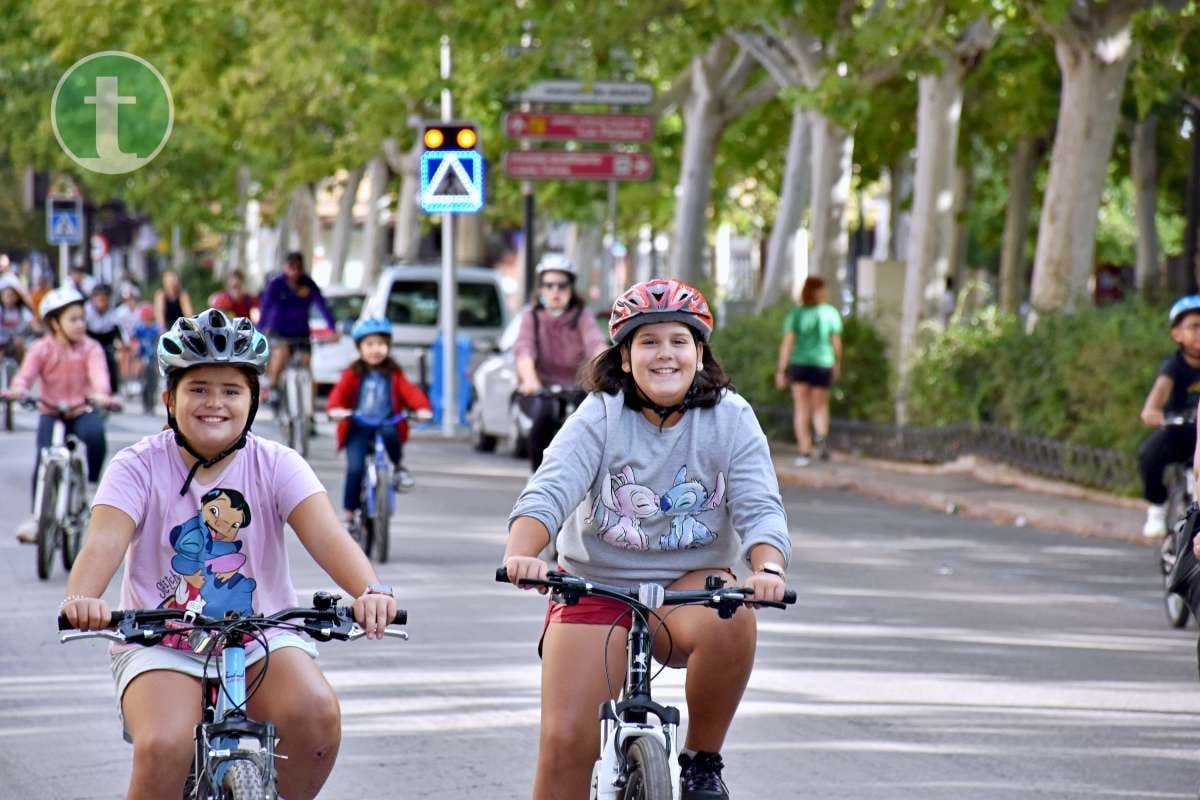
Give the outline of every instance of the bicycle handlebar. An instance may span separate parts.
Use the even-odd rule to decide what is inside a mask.
[[[1196,415],[1193,413],[1179,414],[1164,417],[1163,423],[1163,427],[1187,426],[1196,424]]]
[[[189,629],[217,630],[243,625],[248,628],[261,627],[281,627],[283,623],[297,619],[303,620],[305,632],[319,641],[357,639],[366,633],[353,620],[348,607],[336,605],[340,596],[320,592],[315,595],[313,607],[284,609],[270,615],[254,615],[218,619],[192,613],[186,609],[166,609],[118,610],[111,613],[108,627],[118,629],[115,634],[106,630],[82,632],[73,638],[83,638],[90,635],[122,642],[149,645],[155,644],[167,635],[179,632],[179,628],[170,627],[165,623],[177,621],[186,623]],[[57,619],[59,632],[78,630],[63,613]],[[397,608],[395,616],[389,625],[403,625],[407,623],[407,610]],[[407,633],[387,630],[386,634],[407,638]],[[335,627],[319,627],[322,623],[333,623]]]
[[[378,419],[366,417],[355,413],[350,415],[351,420],[367,427],[385,427],[398,424],[407,418],[406,412],[400,412],[383,419]]]
[[[666,606],[674,605],[701,604],[716,608],[722,605],[740,605],[746,603],[767,607],[783,609],[796,602],[795,590],[786,590],[782,602],[766,601],[754,601],[746,596],[753,596],[753,590],[747,587],[726,587],[722,585],[702,590],[663,590],[661,605]],[[641,587],[622,587],[603,584],[565,573],[550,570],[545,581],[533,579],[520,579],[519,586],[543,586],[566,593],[572,593],[578,596],[589,595],[608,597],[632,605],[645,606],[640,599]],[[495,580],[502,583],[511,583],[507,570],[502,566],[496,569]]]

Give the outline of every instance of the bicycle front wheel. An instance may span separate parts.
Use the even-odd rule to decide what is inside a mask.
[[[373,523],[375,543],[377,547],[377,558],[380,563],[387,563],[390,549],[390,521],[389,494],[391,490],[391,471],[386,469],[380,469],[377,474],[377,479],[374,486],[374,498]]]
[[[248,760],[238,760],[229,764],[222,780],[223,797],[229,800],[276,800],[277,794],[274,786],[265,781],[258,765]]]
[[[38,519],[37,520],[37,571],[39,579],[48,580],[52,572],[54,555],[58,539],[57,501],[62,468],[58,462],[47,462],[43,466]]]
[[[629,775],[621,800],[672,800],[673,794],[670,772],[665,749],[651,737],[643,736],[634,740],[627,751]]]

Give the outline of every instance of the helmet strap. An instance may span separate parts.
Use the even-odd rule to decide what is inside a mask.
[[[634,380],[633,382],[636,393],[636,397],[626,397],[627,404],[637,410],[648,409],[660,418],[659,427],[661,432],[668,418],[676,412],[682,414],[692,407],[696,396],[700,390],[698,373],[694,378],[684,397],[680,402],[667,407],[659,406],[648,398]]]
[[[212,467],[237,451],[245,447],[247,440],[247,436],[259,406],[258,398],[256,396],[251,403],[251,407],[246,424],[238,438],[235,442],[212,458],[207,458],[195,450],[183,435],[178,426],[177,420],[173,413],[168,408],[168,424],[173,433],[177,445],[183,448],[196,460],[191,467],[179,493],[180,497],[186,495],[192,481],[199,469]]]

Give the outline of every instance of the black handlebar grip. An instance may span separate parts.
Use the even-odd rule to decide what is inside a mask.
[[[397,608],[395,616],[390,624],[403,625],[407,623],[407,612],[405,609]]]
[[[501,566],[496,569],[495,578],[496,582],[509,583],[510,581],[506,566]]]
[[[58,617],[58,631],[78,630],[75,626],[71,624],[65,613],[60,613]],[[110,617],[110,623],[108,627],[115,628],[117,627],[125,615],[125,611],[112,611]]]
[[[783,596],[783,603],[788,604],[795,604],[797,596],[795,590],[786,590]]]

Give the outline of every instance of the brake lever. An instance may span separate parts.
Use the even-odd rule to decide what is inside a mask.
[[[62,632],[60,635],[60,643],[66,643],[83,639],[102,638],[121,644],[127,643],[127,638],[119,632],[105,629],[97,631],[74,631]]]
[[[404,640],[409,640],[409,635],[406,631],[389,627],[384,629],[383,634],[385,637],[398,638]],[[366,630],[355,623],[347,637],[347,641],[355,641],[366,636]]]

